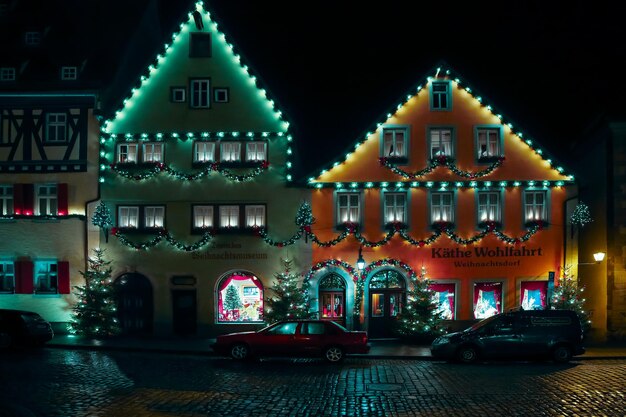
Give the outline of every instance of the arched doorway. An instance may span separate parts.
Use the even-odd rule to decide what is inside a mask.
[[[117,308],[118,318],[123,334],[131,335],[144,334],[151,334],[153,330],[153,290],[150,281],[143,275],[136,273],[128,273],[117,278],[114,284],[117,292]]]
[[[398,315],[401,313],[406,301],[406,282],[402,274],[393,270],[381,270],[373,275],[369,283],[369,325],[368,332],[370,338],[385,338],[394,337],[393,328]]]
[[[319,288],[319,314],[321,319],[335,321],[344,326],[346,325],[346,319],[345,315],[346,307],[346,282],[341,276],[335,273],[329,273],[320,279]]]

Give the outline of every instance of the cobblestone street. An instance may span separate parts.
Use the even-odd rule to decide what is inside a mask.
[[[329,365],[317,360],[279,359],[241,364],[225,358],[145,353],[100,352],[44,349],[38,352],[4,354],[0,362],[0,416],[82,417],[89,416],[355,416],[625,416],[626,360],[587,360],[560,366],[549,363],[494,363],[466,366],[433,361],[348,359],[341,365]]]

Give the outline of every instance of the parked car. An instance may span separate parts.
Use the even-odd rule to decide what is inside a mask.
[[[0,309],[0,348],[6,348],[18,346],[40,346],[53,338],[54,334],[50,323],[34,312],[20,310]]]
[[[217,354],[230,355],[233,359],[242,360],[252,357],[269,356],[321,357],[330,362],[338,362],[343,360],[346,354],[361,353],[368,353],[370,348],[368,341],[367,333],[363,331],[350,331],[335,322],[319,320],[295,320],[278,322],[258,331],[233,333],[218,336],[216,342],[212,347]]]
[[[580,320],[574,311],[564,310],[518,310],[499,314],[482,320],[464,331],[452,333],[439,337],[432,342],[431,349],[433,357],[469,363],[484,359],[524,359],[537,358],[550,359],[559,363],[566,363],[575,355],[583,354],[585,350],[582,344],[583,332]]]

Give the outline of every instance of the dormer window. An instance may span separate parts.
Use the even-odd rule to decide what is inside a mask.
[[[76,80],[77,78],[77,67],[73,66],[65,66],[61,68],[61,79],[64,80]]]
[[[29,31],[25,33],[25,44],[31,46],[36,46],[40,45],[41,41],[41,33],[36,31]]]
[[[3,67],[1,68],[0,69],[0,81],[14,81],[15,79],[15,68],[9,67]]]

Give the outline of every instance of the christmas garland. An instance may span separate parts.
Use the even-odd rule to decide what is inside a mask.
[[[125,178],[133,180],[143,180],[152,178],[163,172],[182,180],[187,181],[192,181],[200,179],[208,175],[212,172],[218,172],[228,179],[237,182],[247,181],[257,176],[269,167],[269,163],[266,161],[258,162],[258,166],[254,167],[250,173],[243,175],[234,174],[232,171],[221,166],[219,162],[212,163],[197,172],[191,173],[186,173],[177,170],[162,162],[150,164],[153,166],[141,172],[136,172],[125,169],[118,164],[111,164],[110,168],[119,175]]]
[[[465,171],[458,168],[451,157],[447,156],[439,156],[432,159],[427,167],[421,170],[413,172],[408,172],[394,165],[394,159],[383,157],[379,158],[380,165],[390,169],[395,174],[408,179],[415,179],[423,176],[431,172],[436,168],[440,166],[445,166],[458,176],[471,179],[483,177],[490,174],[503,163],[505,159],[504,157],[500,157],[489,166],[481,171],[475,172]]]
[[[202,236],[198,242],[188,245],[178,241],[165,229],[159,229],[157,235],[148,241],[138,243],[130,241],[118,228],[111,228],[111,234],[117,237],[122,244],[137,250],[146,250],[155,246],[164,240],[168,242],[171,245],[180,250],[189,252],[197,250],[208,244],[213,237],[213,233],[210,231],[206,231]]]

